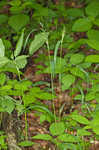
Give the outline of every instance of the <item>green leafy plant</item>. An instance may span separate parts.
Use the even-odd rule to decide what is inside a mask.
[[[4,1],[0,2],[0,29],[0,35],[4,38],[0,39],[0,103],[0,112],[2,113],[6,112],[10,114],[15,110],[17,110],[19,116],[25,113],[25,140],[19,143],[20,147],[25,147],[34,145],[34,142],[29,141],[28,137],[28,133],[27,112],[33,110],[37,111],[40,117],[40,123],[47,121],[49,124],[48,134],[39,134],[34,136],[33,139],[37,139],[49,141],[55,145],[55,148],[62,150],[66,149],[75,150],[89,149],[90,141],[86,142],[86,136],[94,142],[94,138],[99,141],[99,128],[98,130],[99,123],[98,114],[99,106],[99,77],[98,73],[99,69],[99,57],[98,53],[99,49],[99,33],[98,29],[99,23],[99,4],[98,0],[92,1],[86,0],[83,7],[83,0],[77,2],[79,8],[75,8],[76,2],[69,2],[69,8],[67,2],[63,1],[57,1],[57,5],[50,1],[43,1],[39,0],[39,2],[35,0],[30,1],[26,0],[25,1],[17,0],[12,0],[8,2]],[[23,79],[23,74],[21,69],[24,69],[27,64],[28,59],[44,45],[46,43],[48,51],[46,55],[46,47],[44,51],[45,55],[41,53],[35,60],[36,67],[38,74],[45,74],[51,76],[51,82],[45,84],[50,86],[41,90],[39,86],[46,83],[43,81],[33,83],[30,81]],[[60,108],[56,108],[54,100],[55,96],[55,91],[57,95],[68,94],[72,100],[72,105],[69,111],[65,110],[65,106],[68,102],[62,98],[62,105],[60,101],[57,102]],[[4,141],[5,137],[1,133],[1,149],[6,149],[6,145]],[[53,110],[51,110],[42,102],[47,100],[51,101]],[[15,78],[14,74],[18,75],[18,80],[10,78],[7,72],[13,73],[13,77]],[[57,115],[56,109],[61,110],[61,115]],[[58,94],[56,90],[58,84],[60,90]],[[26,30],[22,29],[26,26]],[[4,7],[6,10],[2,11]]]
[[[65,123],[65,122],[60,121],[62,122],[60,122],[52,123],[49,128],[50,134],[39,134],[35,136],[33,136],[33,139],[37,139],[50,141],[51,142],[55,144],[56,144],[57,147],[61,150],[70,148],[71,150],[74,149],[78,149],[82,147],[83,149],[84,144],[83,146],[83,142],[80,136],[81,131],[79,128],[77,134],[79,135],[74,136],[76,135],[66,133],[65,130],[67,130],[71,127],[68,127]],[[82,136],[90,135],[90,132],[87,131],[83,129],[83,131],[84,131]],[[78,118],[80,118],[80,116],[78,117],[77,115],[77,119],[78,119],[80,123],[84,122],[82,120],[86,121],[84,120],[87,120],[83,117],[81,117],[80,121]],[[56,137],[56,138],[54,137],[55,135]],[[89,123],[88,121],[87,124]],[[78,143],[78,147],[77,145]]]
[[[5,141],[6,137],[3,131],[0,131],[0,150],[5,149],[6,150],[7,148],[7,143]]]

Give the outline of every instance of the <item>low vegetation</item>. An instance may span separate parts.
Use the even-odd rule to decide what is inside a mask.
[[[61,0],[63,1],[56,0],[52,1],[38,0],[2,0],[0,3],[0,74],[0,149],[19,150],[60,150],[98,150],[99,132],[99,63],[99,41],[99,0],[92,1],[88,0]]]

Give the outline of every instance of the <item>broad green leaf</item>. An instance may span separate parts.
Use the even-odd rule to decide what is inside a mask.
[[[6,94],[10,95],[10,96],[14,95],[12,96],[23,96],[22,91],[18,90],[14,90],[10,89],[12,90],[8,90]]]
[[[62,122],[55,122],[57,123],[52,123],[50,126],[49,131],[50,129],[50,132],[53,136],[60,135],[63,133],[64,133],[65,129],[64,123]]]
[[[24,112],[25,108],[24,104],[20,104],[20,102],[18,100],[16,103],[16,110],[18,114],[18,116],[22,115]]]
[[[32,87],[43,85],[47,85],[45,86],[50,87],[50,84],[48,82],[42,81],[37,81],[35,84],[34,82],[32,86],[34,86]]]
[[[90,92],[86,94],[85,99],[87,101],[94,100],[95,98],[95,92]]]
[[[75,96],[74,99],[75,100],[82,100],[82,95],[79,94]]]
[[[44,7],[39,4],[35,3],[36,4],[31,7],[34,7],[32,8],[36,10],[35,11],[33,17],[39,18],[37,17],[49,17],[49,19],[53,19],[52,18],[57,16],[56,12],[51,9],[50,9],[46,7]],[[49,16],[49,14],[50,14],[50,15]]]
[[[93,132],[97,135],[99,135],[99,124],[95,124],[97,125],[93,126],[92,131],[93,129]],[[99,120],[98,119],[98,121],[99,121]]]
[[[6,85],[8,84],[5,85],[1,87],[0,86],[0,90],[3,90],[1,91],[5,90],[9,90],[13,87],[10,85]]]
[[[77,53],[75,54],[73,54],[70,59],[70,62],[72,65],[76,65],[81,63],[82,62],[83,62],[85,56],[83,54]]]
[[[86,69],[92,66],[90,65],[93,64],[89,62],[85,62],[80,64],[79,63],[79,67],[84,68],[82,69]]]
[[[68,48],[71,49],[77,49],[82,45],[86,43],[86,40],[84,39],[80,39],[76,41],[71,43]]]
[[[4,112],[8,112],[10,115],[11,113],[14,109],[15,108],[15,104],[13,100],[14,100],[12,97],[8,96],[3,96],[1,97],[0,98],[0,107],[2,107],[2,111]]]
[[[30,31],[26,38],[23,46],[23,50],[25,50],[26,47],[30,36],[32,32],[33,34],[33,32],[37,30],[35,29],[34,29]]]
[[[78,8],[70,8],[68,9],[67,10],[67,16],[74,18],[78,17],[82,17],[84,15],[82,10]]]
[[[20,0],[15,0],[17,1],[11,1],[8,3],[12,6],[16,6],[16,7],[20,6],[21,2]]]
[[[41,91],[43,92],[36,96],[40,99],[43,100],[52,100],[54,96],[54,98],[55,98],[54,94],[52,97],[52,94],[47,92],[45,92]]]
[[[51,117],[52,121],[55,120],[55,115],[46,107],[42,105],[38,105],[36,104],[34,105],[29,107],[30,109],[37,110],[40,112],[42,112],[46,113]]]
[[[15,63],[19,69],[20,69],[24,68],[27,63],[27,59],[25,59],[29,56],[23,55],[16,57],[15,61],[14,59]]]
[[[90,28],[91,30],[92,25],[91,21],[87,18],[81,18],[77,20],[76,20],[72,27],[72,31],[77,32],[85,32],[89,30]]]
[[[14,89],[18,89],[24,91],[28,91],[28,89],[32,84],[32,82],[28,80],[22,80],[21,82],[17,82],[13,85]],[[14,82],[14,81],[13,80],[13,82]]]
[[[90,132],[84,129],[78,129],[77,131],[77,135],[82,136],[90,136],[92,134]]]
[[[78,137],[70,134],[63,134],[61,135],[60,135],[56,138],[59,140],[63,142],[70,142],[71,143],[72,142],[73,143],[81,141],[80,140]]]
[[[40,123],[42,124],[46,119],[46,115],[45,114],[41,114],[40,117]]]
[[[71,115],[71,118],[76,121],[80,123],[81,124],[88,125],[90,123],[88,119],[83,116],[79,115],[73,115],[75,114]]]
[[[29,16],[28,16],[24,14],[17,14],[19,15],[14,15],[9,18],[8,24],[17,32],[21,29],[26,25],[29,23]]]
[[[5,47],[3,43],[2,39],[0,39],[0,57],[4,57],[5,55]]]
[[[96,25],[99,26],[99,18],[97,18],[92,22]]]
[[[29,104],[35,103],[36,99],[33,95],[32,93],[28,93],[28,94],[23,95],[22,101],[24,102],[25,107],[31,105]]]
[[[77,150],[77,144],[72,144],[71,142],[69,143],[64,143],[62,142],[58,144],[58,146],[59,150],[69,150],[67,149],[73,150]]]
[[[25,147],[29,147],[33,145],[35,143],[31,141],[23,141],[17,144],[20,146]]]
[[[0,17],[0,25],[7,22],[8,18],[9,17],[3,14],[1,14]]]
[[[99,31],[97,30],[91,29],[93,30],[89,30],[87,33],[87,37],[88,35],[89,40],[94,40],[99,41]]]
[[[75,76],[82,78],[84,80],[85,80],[85,76],[84,72],[81,71],[80,68],[76,67],[72,67],[70,70],[71,73]]]
[[[85,60],[85,62],[98,63],[99,63],[99,55],[88,55]]]
[[[18,7],[18,6],[9,7],[11,8],[9,9],[11,14],[15,15],[18,14],[23,14],[24,12],[23,13],[24,7],[24,5],[22,5]],[[21,6],[22,6],[22,7],[21,8]]]
[[[88,6],[87,6],[85,10],[87,15],[95,17],[99,15],[99,2],[97,1],[94,1],[90,2]]]
[[[1,67],[10,62],[10,60],[8,58],[4,57],[0,57],[0,67]]]
[[[51,141],[52,139],[52,137],[50,135],[46,134],[39,134],[37,135],[32,137],[32,139],[38,139],[42,140]]]
[[[69,74],[65,75],[62,77],[62,89],[63,91],[69,89],[71,85],[75,82],[75,77],[73,75]]]
[[[94,110],[92,117],[93,115],[93,118],[92,123],[93,121],[97,122],[98,122],[99,118],[99,103],[97,106],[97,110],[96,108],[95,111]],[[98,92],[98,94],[99,94],[99,93]],[[97,120],[98,121],[96,121],[96,120]]]
[[[22,72],[20,70],[19,73],[16,67],[15,69],[15,63],[12,63],[14,62],[9,60],[9,61],[5,66],[4,64],[1,68],[0,66],[0,72],[10,72],[14,73],[18,75],[20,73],[21,76],[22,74]]]
[[[35,97],[41,100],[53,100],[51,99],[56,98],[56,96],[51,93],[45,92],[47,91],[41,90],[41,89],[37,87],[33,87],[32,89],[31,87],[30,93],[32,93],[34,97]]]
[[[1,87],[0,86],[0,90],[3,90],[1,91],[6,90],[4,91],[9,90],[13,87],[10,85],[5,85]]]
[[[96,40],[86,40],[86,43],[92,48],[96,50],[99,50],[99,42]]]
[[[13,98],[9,96],[5,96],[5,107],[6,113],[7,111],[10,115],[11,114],[15,107],[14,99]]]
[[[96,93],[95,97],[96,101],[98,104],[97,103],[96,108],[99,108],[99,93]]]
[[[50,115],[46,113],[42,113],[40,116],[40,123],[41,125],[44,121],[48,121],[50,124],[52,120],[50,116],[48,116]]]
[[[8,40],[3,39],[3,41],[5,48],[6,52],[5,50],[6,54],[7,55],[9,56],[9,55],[12,51],[11,52],[12,45],[10,41]]]
[[[34,87],[30,89],[30,92],[34,94],[37,93],[42,93],[42,90],[38,87]]]
[[[91,124],[92,129],[96,135],[99,135],[99,116],[97,117],[90,122],[90,126]]]
[[[6,80],[6,74],[2,73],[0,73],[0,85],[3,86]]]
[[[94,84],[91,89],[93,93],[94,92],[99,92],[99,84]]]
[[[24,36],[24,30],[23,30],[19,39],[17,43],[16,48],[14,52],[14,57],[18,56],[20,53],[22,49]]]
[[[50,33],[46,32],[42,32],[38,34],[37,34],[34,39],[31,43],[29,49],[29,54],[31,55],[35,53],[39,48],[43,46],[43,44],[47,41],[48,35]]]

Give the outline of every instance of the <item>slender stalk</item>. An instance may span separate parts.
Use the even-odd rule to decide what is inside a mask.
[[[64,26],[62,33],[62,38],[60,42],[60,68],[62,64],[61,60],[62,56],[63,42],[65,34],[65,28]],[[61,91],[61,89],[62,85],[61,87],[62,75],[61,71],[62,73],[62,67],[60,70],[59,77],[59,83],[60,91],[60,96],[61,94],[62,89]],[[61,113],[59,111],[59,119],[61,119]],[[60,101],[59,103],[59,108],[60,106]]]
[[[28,140],[28,127],[27,118],[27,114],[25,110],[25,139]],[[18,67],[17,66],[16,62],[14,60],[14,62],[16,66],[17,71],[18,73],[19,81],[21,81],[20,72]],[[23,95],[23,89],[22,91],[22,97]]]
[[[25,139],[28,140],[28,127],[27,118],[27,114],[25,110]]]
[[[64,26],[62,33],[61,45],[59,46],[61,46],[60,49],[60,67],[62,63],[61,62],[62,52],[63,46],[63,42],[65,34],[65,28]],[[59,79],[61,85],[61,71],[59,74]],[[61,69],[62,69],[62,68],[61,67]]]
[[[85,98],[84,93],[81,87],[79,85],[78,88],[80,91],[82,98],[81,96],[81,101],[83,105],[85,101],[84,100]]]
[[[54,75],[52,71],[51,72],[51,83],[52,93],[53,107],[54,115],[55,121],[56,123],[56,112],[54,102],[54,82],[53,84]],[[52,70],[51,59],[49,46],[48,39],[46,42],[47,46],[48,54],[50,65],[50,70]]]

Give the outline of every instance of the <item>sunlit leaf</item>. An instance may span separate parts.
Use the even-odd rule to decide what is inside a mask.
[[[23,141],[17,144],[20,146],[25,147],[29,147],[33,145],[35,143],[31,141]]]
[[[57,123],[53,123],[51,124],[49,129],[51,134],[54,136],[57,135],[62,135],[60,134],[64,133],[65,129],[64,123],[62,122],[55,122]]]
[[[86,40],[86,43],[92,48],[96,50],[99,50],[99,42],[96,40]]]
[[[0,85],[3,85],[5,83],[6,79],[6,74],[4,73],[0,73]]]
[[[28,16],[24,14],[17,14],[19,15],[14,15],[9,18],[8,24],[17,32],[21,29],[23,28],[21,27],[23,27],[29,23],[29,16]]]
[[[0,67],[1,67],[10,62],[10,60],[6,57],[0,57]]]
[[[76,49],[80,48],[80,46],[85,44],[86,42],[86,40],[82,38],[83,39],[80,39],[71,43],[68,47],[70,49]]]
[[[79,53],[75,53],[77,54],[73,54],[70,59],[70,63],[73,65],[76,65],[82,62],[83,62],[84,58],[84,55]]]
[[[58,146],[60,150],[69,150],[67,149],[73,150],[77,150],[77,144],[72,144],[71,142],[69,143],[62,143],[64,142],[60,143],[59,142]]]
[[[40,32],[42,33],[37,34],[34,39],[31,43],[29,49],[29,54],[31,55],[35,53],[42,45],[43,47],[43,44],[47,41],[48,35],[50,33],[46,32]]]
[[[75,114],[71,115],[72,119],[82,124],[88,125],[90,123],[88,119],[83,116],[79,115],[73,115]]]
[[[9,17],[3,14],[0,14],[0,25],[2,25],[2,24],[7,22],[8,18]]]
[[[90,30],[87,32],[87,35],[90,40],[94,40],[99,41],[99,31],[94,29]]]
[[[78,17],[82,17],[84,15],[82,10],[78,8],[70,8],[68,9],[67,10],[67,16],[74,18]]]
[[[85,99],[87,101],[94,100],[95,98],[95,92],[90,92],[86,94]]]
[[[75,77],[74,76],[70,74],[67,74],[63,76],[62,79],[62,89],[63,91],[69,89],[71,85],[75,82]]]
[[[18,56],[20,54],[23,44],[24,32],[24,30],[23,30],[19,39],[17,43],[16,48],[14,52],[14,57]]]
[[[99,15],[99,2],[97,1],[94,1],[90,2],[88,6],[87,6],[85,10],[87,15],[95,17]]]
[[[25,55],[23,55],[16,57],[15,62],[15,63],[19,69],[20,69],[24,68],[27,63],[27,59],[25,59],[29,56]]]
[[[85,75],[83,71],[81,70],[79,69],[81,68],[76,67],[72,67],[70,71],[73,75],[81,78],[85,80]]]
[[[97,117],[93,119],[90,123],[91,127],[92,127],[92,129],[96,135],[99,135],[99,118]]]
[[[3,43],[2,39],[0,39],[0,57],[4,57],[5,55],[5,47]]]
[[[29,107],[29,109],[37,110],[41,112],[48,113],[48,114],[51,118],[52,120],[55,119],[55,115],[46,107],[42,105],[38,105],[36,104],[34,105]]]
[[[77,32],[85,32],[89,30],[90,28],[91,30],[92,25],[91,21],[87,18],[81,18],[77,20],[76,20],[72,27],[72,31]]]
[[[53,139],[52,138],[50,135],[46,134],[39,134],[37,135],[32,137],[33,139],[37,139],[49,141]]]
[[[84,129],[78,129],[77,131],[77,135],[82,136],[90,136],[92,134],[90,132]]]
[[[14,104],[13,98],[12,98],[9,96],[3,96],[1,97],[0,98],[0,105],[2,108],[3,113],[4,112],[9,112],[7,113],[11,114],[15,107],[15,102]]]
[[[63,134],[59,136],[58,135],[57,139],[63,142],[70,142],[74,143],[79,141],[80,139],[76,136],[69,134]]]
[[[88,55],[85,60],[87,62],[95,63],[99,63],[99,55]]]

